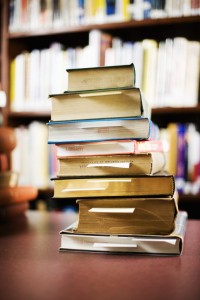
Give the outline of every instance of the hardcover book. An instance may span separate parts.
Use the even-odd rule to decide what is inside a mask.
[[[162,152],[153,152],[151,153],[142,154],[122,155],[93,156],[72,157],[62,158],[58,158],[58,169],[57,176],[62,177],[62,176],[69,177],[74,177],[97,176],[112,176],[119,175],[117,176],[132,175],[139,175],[144,174],[149,175],[154,174],[165,169],[165,154]]]
[[[106,90],[102,90],[79,92],[66,92],[62,94],[52,95],[49,96],[49,100],[51,101],[51,120],[54,121],[71,120],[88,119],[111,118],[132,117],[141,116],[150,117],[151,113],[151,109],[147,102],[142,97],[139,88],[129,88],[127,89]]]
[[[169,148],[167,141],[163,140],[145,140],[141,141],[137,140],[119,140],[111,141],[106,141],[97,142],[75,143],[69,143],[56,145],[56,154],[58,158],[67,157],[82,156],[109,155],[132,154],[138,154],[156,152],[167,152]]]
[[[67,178],[63,177],[51,179],[54,180],[54,198],[79,198],[102,197],[131,197],[154,196],[152,197],[161,196],[173,196],[175,189],[175,185],[174,178],[171,174],[169,175],[164,173],[157,175],[144,175],[120,177],[103,177]]]
[[[84,120],[52,122],[48,122],[48,143],[53,144],[79,142],[89,142],[94,141],[128,139],[126,140],[135,139],[141,140],[148,139],[159,139],[159,127],[148,118],[136,117],[138,118],[125,118],[103,119],[96,119]]]
[[[77,229],[77,233],[102,234],[143,234],[162,235],[169,234],[174,230],[175,220],[178,211],[177,204],[177,200],[175,197],[131,198],[125,198],[108,198],[98,199],[100,198],[83,199],[77,200],[79,208],[79,216]]]
[[[175,220],[175,228],[173,232],[168,235],[124,235],[126,234],[118,235],[112,235],[106,234],[102,235],[92,234],[81,234],[77,233],[77,222],[65,229],[60,232],[61,238],[60,251],[82,251],[110,253],[125,253],[141,254],[152,255],[181,255],[183,250],[185,233],[186,231],[187,220],[188,216],[186,211],[179,211],[177,216]]]
[[[133,64],[128,65],[108,66],[99,67],[83,68],[67,69],[68,83],[68,91],[74,91],[93,90],[104,89],[127,88],[134,87],[135,83],[135,68]]]

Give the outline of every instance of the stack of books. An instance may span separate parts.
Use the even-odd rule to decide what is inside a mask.
[[[22,186],[18,184],[20,173],[10,170],[10,155],[17,145],[17,142],[14,128],[2,126],[0,128],[0,222],[5,222],[3,221],[11,220],[16,217],[24,213],[28,209],[29,205],[29,201],[36,199],[38,193],[37,189],[31,186]]]
[[[77,222],[65,230],[61,231],[61,249],[113,252],[126,252],[160,254],[180,254],[182,250],[182,244],[187,214],[178,212],[177,195],[175,191],[174,177],[165,171],[165,143],[159,139],[159,128],[151,119],[151,108],[142,96],[140,89],[135,87],[135,71],[134,64],[127,65],[66,70],[68,74],[68,91],[57,95],[50,95],[50,100],[52,105],[51,120],[48,124],[48,144],[56,144],[57,150],[57,160],[59,164],[56,178],[54,178],[54,198],[69,199],[76,199],[79,207],[79,217]]]

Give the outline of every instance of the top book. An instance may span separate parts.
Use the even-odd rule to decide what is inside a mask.
[[[68,79],[68,91],[84,91],[104,89],[126,88],[130,88],[135,86],[135,81],[136,77],[134,64],[128,64],[130,65],[107,66],[97,67],[85,68],[81,68],[67,69]]]

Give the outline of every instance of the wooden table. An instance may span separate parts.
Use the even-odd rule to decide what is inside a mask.
[[[23,300],[40,299],[44,300],[97,299],[107,299],[160,300],[190,300],[200,300],[200,221],[194,220],[189,220],[186,232],[185,244],[182,256],[174,257],[161,257],[126,255],[120,255],[89,253],[59,252],[60,240],[59,231],[71,223],[74,219],[74,215],[67,213],[29,211],[26,217],[14,222],[0,225],[0,287],[1,299],[6,300],[12,299]]]

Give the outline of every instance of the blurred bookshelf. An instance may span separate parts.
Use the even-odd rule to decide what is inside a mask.
[[[156,102],[152,102],[152,119],[162,128],[167,128],[168,124],[173,123],[194,124],[198,134],[200,129],[199,77],[199,65],[195,66],[195,61],[199,61],[199,42],[200,8],[189,5],[192,1],[180,1],[180,3],[187,2],[188,6],[170,7],[169,3],[174,1],[156,1],[159,5],[144,11],[133,6],[133,1],[100,1],[101,7],[93,7],[93,13],[89,7],[97,1],[50,1],[50,15],[47,19],[47,6],[37,6],[33,12],[34,20],[28,14],[28,8],[22,6],[22,2],[27,4],[28,1],[1,1],[1,22],[2,26],[1,63],[1,80],[8,99],[8,105],[3,111],[5,124],[15,127],[21,137],[22,131],[26,133],[26,140],[29,133],[29,127],[35,127],[34,132],[43,125],[50,119],[50,110],[48,100],[48,94],[62,92],[67,89],[67,78],[64,70],[69,67],[84,67],[83,60],[88,64],[101,65],[100,56],[96,55],[103,42],[107,43],[104,49],[104,62],[109,61],[109,57],[113,55],[117,56],[114,50],[105,50],[118,44],[121,54],[119,60],[115,60],[112,64],[122,64],[132,62],[130,52],[138,54],[138,50],[133,49],[136,44],[140,51],[146,51],[151,58],[152,53],[142,47],[148,43],[158,54],[169,43],[170,47],[175,44],[179,48],[187,49],[195,45],[197,53],[193,62],[197,74],[195,78],[188,72],[189,83],[186,92],[182,90],[183,84],[176,93],[162,95],[162,102],[160,96],[161,91],[155,96],[149,88],[153,83],[144,86],[143,77],[140,66],[136,64],[136,74],[139,74],[138,86],[142,88],[147,99],[156,99]],[[30,91],[42,91],[40,95],[35,94],[29,103],[30,95],[26,96],[27,91],[20,91],[16,98],[20,99],[18,104],[13,96],[12,82],[16,82],[16,78],[13,79],[12,68],[13,61],[16,68],[16,59],[23,61],[22,64],[27,62],[30,56],[29,69],[31,64],[39,67],[37,57],[45,56],[45,52],[47,56],[51,54],[53,58],[64,56],[60,63],[56,60],[50,81],[45,82],[47,76],[45,72],[39,75],[41,85],[29,86]],[[200,217],[200,213],[197,213],[197,207],[200,203],[200,188],[195,194],[188,192],[180,193],[180,206],[190,211],[189,217]],[[44,150],[40,149],[36,151],[47,151],[46,169],[43,174],[43,180],[46,173],[47,178],[43,181],[38,179],[34,183],[35,185],[39,181],[44,182],[44,186],[38,186],[40,191],[39,198],[51,202],[52,191],[50,182],[51,170],[48,145]],[[90,63],[87,52],[88,46],[93,48],[94,58]],[[61,7],[73,2],[70,8],[71,15],[66,16],[67,7]],[[115,5],[115,13],[113,6],[109,16],[107,4],[111,2]],[[186,58],[185,53],[180,51],[180,57],[177,65]],[[191,81],[196,84],[195,93],[190,94],[190,88],[194,90]],[[26,84],[23,80],[17,81],[19,87]],[[59,6],[53,7],[53,2],[60,3],[60,11]],[[181,73],[183,66],[179,70],[177,66],[177,74]],[[21,73],[20,79],[28,74],[26,73]],[[148,74],[154,74],[150,77],[157,76],[151,70]],[[164,66],[161,59],[161,71]],[[184,64],[184,68],[192,68],[189,66]],[[159,80],[156,87],[160,86]],[[168,52],[167,57],[171,58]],[[31,76],[30,81],[34,82]],[[30,139],[37,139],[32,136]],[[165,2],[165,7],[161,5]],[[72,56],[72,61],[68,58]],[[52,88],[47,88],[50,84]]]

